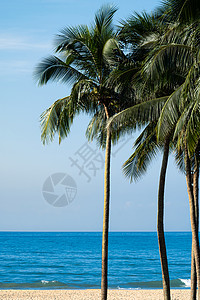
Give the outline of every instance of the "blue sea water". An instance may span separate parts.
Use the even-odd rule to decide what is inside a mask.
[[[0,289],[75,289],[100,288],[101,270],[101,233],[96,232],[84,233],[42,232],[0,232]],[[114,289],[119,289],[162,288],[162,280],[158,246],[157,241],[157,234],[153,232],[113,232],[109,234],[109,269],[108,274],[109,288]],[[166,240],[170,275],[172,288],[186,288],[190,286],[190,265],[191,243],[191,233],[187,232],[166,232]]]

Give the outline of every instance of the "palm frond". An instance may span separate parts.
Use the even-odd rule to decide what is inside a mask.
[[[117,10],[117,7],[113,5],[103,5],[97,12],[95,16],[95,26],[99,33],[102,34],[102,32],[106,27],[106,31],[112,24],[113,17]],[[111,31],[113,31],[113,27],[112,26]]]
[[[67,27],[62,30],[60,35],[57,36],[56,42],[57,46],[56,51],[62,53],[66,56],[68,52],[74,57],[73,63],[74,67],[76,68],[87,76],[97,81],[99,75],[98,64],[97,48],[98,48],[97,43],[95,39],[95,34],[93,29],[89,29],[87,26],[82,25],[74,27]]]
[[[180,148],[179,151],[175,151],[175,159],[176,165],[181,172],[184,173],[185,173],[185,169],[184,156],[184,150],[183,152]]]
[[[136,128],[137,126],[139,127],[152,121],[158,120],[159,117],[163,107],[168,98],[167,95],[166,97],[162,97],[160,98],[154,99],[135,105],[124,110],[115,115],[108,121],[108,125],[106,126],[111,126],[111,127],[116,124],[116,125],[120,127],[123,126],[132,126]]]
[[[76,69],[71,66],[55,56],[51,56],[42,60],[36,67],[34,74],[34,76],[37,80],[39,85],[43,85],[45,84],[49,81],[60,81],[66,83],[74,83],[78,80],[87,78],[87,77]]]
[[[192,51],[191,47],[187,45],[177,44],[170,44],[166,45],[162,45],[157,48],[159,49],[156,49],[151,52],[149,58],[148,56],[145,62],[144,61],[143,71],[143,75],[145,75],[145,77],[149,77],[152,81],[156,79],[159,80],[160,76],[160,75],[164,74],[173,67],[176,66],[176,68],[180,68],[180,66],[182,66],[186,68],[185,70],[182,68],[182,72],[183,72],[188,69],[192,64]]]
[[[181,131],[184,131],[190,115],[192,108],[193,104],[190,103],[189,105],[185,107],[184,111],[180,114],[179,113],[179,118],[176,123],[174,133],[174,139],[178,138],[178,134],[179,135]]]
[[[97,144],[98,147],[104,149],[106,145],[106,129],[105,131],[106,125],[106,117],[105,112],[101,110],[101,111],[96,112],[96,113],[91,120],[87,128],[86,132],[86,136],[89,142],[95,140]]]
[[[117,57],[121,56],[122,52],[120,49],[118,41],[114,38],[111,38],[106,41],[106,42],[103,49],[103,54],[108,63],[113,66],[116,66],[116,57]]]
[[[195,153],[196,147],[200,138],[200,113],[199,109],[200,107],[198,102],[195,102],[193,105],[188,121],[186,129],[186,134],[185,132],[186,137],[189,155],[190,157]]]
[[[119,37],[125,44],[129,44],[134,50],[134,47],[142,44],[146,38],[150,38],[148,37],[153,34],[155,35],[160,32],[162,25],[159,21],[159,14],[156,12],[149,14],[145,12],[144,12],[140,14],[135,12],[134,15],[133,15],[126,20],[121,22],[121,24],[119,32]]]
[[[163,8],[165,12],[165,18],[171,21],[179,21],[183,24],[189,23],[199,19],[200,11],[200,4],[198,0],[163,0],[162,3]]]
[[[183,85],[182,85],[176,89],[168,98],[163,107],[161,113],[159,117],[158,124],[158,139],[161,140],[162,140],[169,134],[176,124],[179,118],[180,114],[179,105],[180,100],[181,102],[181,94],[183,87]]]
[[[99,88],[97,84],[91,80],[85,79],[82,80],[79,80],[73,87],[71,91],[71,99],[74,99],[74,104],[75,102],[77,107],[77,105],[86,113],[92,114],[97,112],[100,108],[99,101]]]
[[[135,150],[134,151],[134,152],[129,158],[123,165],[123,171],[124,175],[130,179],[130,183],[134,180],[138,180],[141,176],[145,174],[153,158],[157,155],[159,148],[159,144],[157,143],[156,132],[156,123],[150,123],[143,131],[137,139],[134,145]]]
[[[48,109],[43,112],[40,119],[41,127],[41,139],[43,143],[44,144],[50,142],[48,141],[53,141],[54,137],[56,133],[59,135],[59,143],[63,137],[67,136],[68,132],[69,134],[70,127],[73,121],[73,117],[74,117],[73,113],[69,111],[68,114],[69,115],[62,113],[67,109],[68,105],[69,107],[70,97],[65,97],[54,102]]]
[[[91,37],[90,31],[87,25],[79,25],[77,26],[69,26],[64,28],[59,32],[61,33],[56,36],[55,43],[55,50],[56,52],[60,52],[70,50],[77,50],[77,53],[79,53],[78,49],[79,50],[84,50],[84,44],[87,44],[87,41],[90,41]]]

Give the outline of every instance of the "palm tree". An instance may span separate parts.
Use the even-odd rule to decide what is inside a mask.
[[[155,120],[150,121],[149,123],[142,132],[134,144],[136,148],[133,153],[123,166],[125,176],[129,177],[131,182],[133,178],[137,179],[147,171],[148,165],[152,159],[157,153],[159,149],[163,149],[163,156],[160,174],[158,193],[157,220],[157,226],[158,242],[160,254],[161,265],[163,284],[163,292],[165,300],[170,300],[170,283],[168,267],[167,255],[164,232],[164,193],[166,177],[166,173],[168,161],[169,153],[170,141],[170,137],[168,136],[163,143],[158,143],[156,135],[156,126],[157,122],[155,117]],[[134,119],[134,115],[138,116],[138,112],[140,109],[146,118],[149,113],[149,118],[152,118],[152,110],[148,104],[154,105],[154,110],[156,105],[161,108],[166,100],[166,96],[161,99],[157,99],[157,103],[156,104],[156,100],[149,101],[149,103],[139,104],[134,107],[127,109],[123,112],[118,114],[111,119],[111,124],[120,118],[133,121]],[[119,123],[124,124],[122,119]]]
[[[166,61],[174,65],[176,77],[178,72],[183,79],[182,84],[177,86],[177,90],[168,100],[166,104],[165,120],[163,115],[160,120],[160,124],[162,123],[162,127],[168,129],[163,136],[164,138],[177,122],[175,137],[187,123],[186,138],[187,148],[184,144],[183,134],[181,134],[182,146],[185,150],[185,164],[188,192],[190,201],[191,221],[193,234],[192,251],[191,282],[191,299],[196,299],[196,278],[200,277],[194,273],[199,272],[198,227],[198,175],[198,159],[196,159],[196,169],[192,171],[189,159],[198,147],[199,131],[199,118],[198,105],[196,100],[200,90],[199,83],[199,64],[198,60],[199,54],[199,19],[200,5],[199,1],[191,0],[182,1],[178,0],[165,0],[161,9],[163,15],[162,18],[164,22],[176,22],[171,25],[161,41],[154,50],[153,60],[150,57],[150,65],[146,64],[146,70],[150,70],[150,78],[156,79],[162,77],[161,83],[167,74]],[[172,76],[173,72],[170,72],[170,77]],[[198,257],[195,262],[195,255]],[[179,113],[176,111],[178,106]],[[159,126],[159,136],[160,134],[160,125]],[[194,172],[193,177],[190,173]],[[154,67],[151,65],[152,60]],[[190,117],[187,115],[192,113]],[[192,219],[195,218],[196,222]],[[181,112],[182,116],[180,117]]]
[[[165,56],[168,49],[172,46],[173,50],[168,59],[172,61],[176,59],[180,68],[182,57],[186,60],[183,65],[188,75],[184,76],[185,80],[183,84],[178,87],[172,95],[168,98],[160,116],[158,128],[158,134],[164,138],[170,133],[171,128],[175,127],[175,132],[174,137],[178,137],[178,148],[182,147],[184,150],[186,179],[190,206],[190,214],[193,239],[192,240],[192,255],[191,278],[191,299],[196,299],[196,277],[198,282],[198,286],[200,286],[199,275],[200,270],[199,259],[198,221],[198,197],[197,188],[198,164],[196,164],[195,172],[192,181],[191,157],[196,150],[199,137],[199,134],[197,130],[199,127],[199,113],[197,108],[197,104],[194,93],[199,88],[194,88],[193,83],[198,80],[199,76],[198,67],[194,65],[195,58],[191,63],[191,58],[194,54],[194,48],[188,45],[183,44],[171,45],[169,43],[160,51],[166,50]],[[162,57],[159,66],[163,64]],[[188,59],[189,51],[192,56]],[[175,58],[171,58],[173,54]],[[192,184],[196,181],[196,185]],[[175,49],[177,45],[177,51]],[[183,55],[184,52],[187,55]],[[158,56],[160,56],[158,52]]]
[[[160,11],[162,15],[163,24],[167,24],[171,21],[176,22],[165,26],[165,30],[155,43],[151,43],[154,37],[151,30],[149,35],[147,30],[141,49],[144,48],[145,42],[150,46],[150,54],[148,50],[142,70],[145,80],[144,88],[146,89],[148,81],[152,84],[155,95],[161,91],[162,95],[168,96],[159,118],[158,129],[158,139],[164,143],[171,132],[175,128],[174,139],[178,135],[177,150],[181,146],[184,152],[186,176],[190,203],[191,220],[193,240],[193,248],[198,282],[200,283],[198,273],[200,272],[199,259],[197,217],[194,200],[197,188],[192,189],[191,171],[192,172],[190,160],[197,147],[199,136],[199,108],[197,99],[199,96],[200,85],[199,74],[199,43],[197,37],[199,37],[199,26],[197,21],[191,24],[191,20],[196,21],[199,17],[199,2],[190,0],[187,1],[173,0],[164,1],[164,5]],[[129,122],[136,122],[136,115],[140,114],[144,106],[126,110],[115,117],[115,121],[120,120],[120,124],[125,126]],[[141,42],[141,35],[138,34],[138,26],[135,31],[131,29],[134,42],[132,47],[134,56],[138,51],[136,40]],[[127,74],[131,77],[130,73],[131,71],[133,80],[138,76],[134,74],[133,69],[129,68],[129,70],[123,70],[122,77]],[[148,113],[142,112],[144,117],[143,121],[148,120]],[[196,177],[198,174],[198,165],[195,170]],[[165,257],[164,251],[160,258]],[[119,71],[117,74],[118,78],[121,76]]]
[[[163,124],[163,128],[167,128],[167,130],[163,136],[163,142],[166,140],[175,124],[174,120],[179,114],[173,116],[176,110],[176,105],[174,101],[183,93],[183,86],[186,82],[190,83],[189,79],[187,76],[189,69],[194,62],[193,58],[192,48],[190,44],[194,36],[192,26],[184,28],[178,24],[171,24],[168,26],[164,26],[164,31],[155,31],[155,26],[153,27],[155,32],[152,32],[152,26],[146,26],[150,31],[142,29],[142,35],[138,33],[138,27],[141,33],[141,26],[138,26],[136,18],[132,21],[132,28],[127,30],[127,23],[125,27],[125,32],[131,32],[128,42],[133,39],[134,56],[138,51],[137,43],[142,41],[142,47],[138,48],[144,50],[145,45],[148,45],[147,54],[143,66],[143,73],[146,77],[145,82],[149,82],[152,84],[155,96],[159,95],[159,89],[162,95],[168,96],[168,100],[163,110],[164,112],[169,103],[173,103],[170,108],[171,113],[167,124],[163,118],[163,112],[159,122]],[[171,20],[172,20],[174,8],[180,7],[181,1],[168,0],[160,11],[163,15],[161,19],[164,25]],[[196,146],[195,139],[198,137],[196,129],[192,130],[197,123],[199,123],[198,122],[190,122],[190,129],[188,130],[190,134],[190,146],[194,150]],[[187,2],[196,2],[194,1],[185,1],[178,18],[179,21],[185,18],[185,23],[188,23],[189,19],[189,15],[192,16],[192,9],[186,17]],[[128,123],[128,120],[134,120],[132,109],[125,110],[124,125]],[[130,78],[130,72],[132,72],[132,76],[135,80],[135,75],[131,69],[127,70],[124,70],[121,74],[128,74]],[[156,42],[155,41],[155,33],[161,33]],[[188,87],[189,83],[187,85],[188,90],[197,90],[192,86]],[[184,124],[182,119],[186,120],[183,117],[179,123],[179,127]],[[156,17],[153,24],[160,24]],[[163,226],[159,225],[158,228],[158,237],[160,236],[159,229]],[[166,257],[164,250],[161,256],[161,263],[162,261],[162,256]],[[160,139],[160,124],[158,130],[158,135]],[[189,78],[194,72],[189,72]],[[119,113],[117,118],[121,117],[122,113]],[[149,19],[145,14],[145,21]],[[197,106],[193,108],[197,113]],[[188,92],[185,86],[184,93]],[[148,85],[144,84],[144,88],[146,89]],[[140,109],[136,108],[138,112],[141,113]],[[116,76],[120,76],[120,71]],[[191,137],[191,132],[195,135]],[[134,31],[134,26],[136,27],[136,31]],[[145,23],[143,17],[143,24]],[[128,111],[132,113],[127,114]],[[163,184],[161,189],[163,191]],[[194,78],[192,82],[195,82]],[[181,30],[178,31],[179,27]],[[131,22],[130,20],[128,26]]]
[[[144,173],[147,169],[148,165],[152,159],[157,153],[158,150],[163,148],[163,156],[161,168],[160,173],[158,193],[157,220],[157,227],[158,241],[160,254],[162,274],[163,284],[164,299],[170,299],[170,284],[168,266],[166,246],[165,242],[164,229],[164,191],[165,187],[166,175],[169,153],[170,141],[170,137],[166,138],[163,146],[157,142],[156,134],[155,121],[153,124],[151,123],[146,127],[134,144],[138,146],[129,159],[124,163],[124,169],[125,175],[132,179],[133,175],[136,178]]]
[[[197,193],[195,192],[192,180],[191,158],[196,150],[197,148],[199,137],[199,116],[197,94],[199,90],[199,80],[200,70],[197,57],[199,52],[198,41],[198,27],[196,23],[182,27],[178,26],[171,37],[171,39],[164,43],[155,52],[150,70],[151,77],[155,71],[156,74],[162,70],[165,74],[165,61],[168,60],[175,66],[177,73],[182,69],[182,74],[180,73],[184,80],[182,84],[178,86],[172,95],[168,98],[160,116],[158,128],[158,134],[161,138],[166,136],[175,125],[174,138],[178,138],[177,145],[178,149],[182,148],[182,151],[184,151],[186,179],[190,206],[191,223],[193,239],[192,244],[192,265],[191,269],[192,279],[192,299],[196,299],[195,276],[195,269],[196,269],[198,285],[200,286],[199,275],[200,277],[199,251],[197,211],[194,206],[198,206]],[[195,173],[198,177],[197,166]],[[194,259],[196,265],[194,268]]]
[[[128,79],[134,85],[142,92],[138,92],[140,98],[143,98],[145,102],[137,105],[124,111],[119,113],[111,119],[111,123],[115,122],[120,128],[123,127],[125,132],[128,125],[129,129],[131,125],[134,127],[149,124],[151,127],[151,123],[157,121],[159,117],[164,104],[175,88],[175,84],[181,80],[174,75],[172,79],[172,75],[175,73],[170,70],[162,77],[162,82],[155,81],[154,84],[150,83],[151,87],[142,73],[146,73],[146,69],[149,59],[159,44],[161,39],[168,29],[168,26],[160,22],[160,12],[149,15],[145,13],[141,15],[138,14],[124,23],[120,33],[122,41],[126,44],[128,42],[128,47],[133,52],[129,54],[131,62],[125,64],[122,68],[122,65],[111,74],[115,80],[121,81],[127,83]],[[163,280],[163,286],[164,298],[168,300],[170,299],[170,285],[166,250],[164,232],[164,190],[166,173],[169,151],[169,146],[170,140],[168,136],[163,143],[164,152],[160,176],[158,196],[158,210],[157,223],[158,241],[160,252],[161,265]],[[135,169],[135,152],[129,159],[124,166],[126,175],[132,180],[132,176],[138,176],[142,169],[142,165],[146,170],[146,160],[149,153],[145,148],[143,155],[144,161],[141,157],[140,166]],[[137,68],[134,66],[140,64]],[[145,151],[147,151],[147,156],[145,155]],[[154,98],[154,100],[148,100]]]
[[[109,120],[110,117],[119,110],[120,106],[123,107],[122,98],[114,89],[107,84],[107,80],[112,68],[105,59],[104,52],[110,48],[118,48],[115,30],[112,23],[113,16],[117,9],[113,6],[104,6],[96,13],[94,24],[90,27],[82,25],[75,27],[66,27],[57,38],[56,43],[56,52],[60,54],[60,57],[56,56],[52,56],[43,60],[36,68],[36,76],[40,85],[45,84],[50,81],[56,81],[73,84],[70,96],[58,100],[48,109],[43,113],[41,118],[42,132],[42,139],[44,143],[54,138],[55,133],[59,133],[59,141],[66,137],[69,132],[75,116],[83,111],[93,116],[93,119],[100,120],[97,127],[97,131],[91,129],[93,123],[90,124],[88,131],[93,133],[92,138],[104,128],[105,120]],[[109,126],[105,135],[105,162],[104,185],[104,214],[102,244],[102,267],[101,290],[101,300],[107,300],[108,249],[109,212],[110,194],[110,174],[111,134]]]

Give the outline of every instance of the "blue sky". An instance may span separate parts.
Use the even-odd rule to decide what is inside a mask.
[[[88,183],[85,174],[79,175],[78,167],[72,166],[71,159],[78,159],[77,151],[86,143],[85,131],[90,118],[81,115],[75,122],[68,138],[59,145],[57,139],[47,146],[43,146],[40,140],[40,114],[56,100],[69,94],[70,86],[52,83],[39,88],[33,78],[33,72],[36,65],[42,58],[53,53],[53,41],[56,35],[63,27],[71,25],[90,24],[97,9],[106,2],[98,0],[53,0],[7,1],[3,0],[1,4],[0,19],[0,54],[1,110],[1,133],[0,161],[1,168],[0,177],[1,213],[0,230],[63,231],[98,231],[102,229],[103,194],[103,170],[100,165],[96,173],[88,169],[91,179]],[[129,184],[128,180],[124,178],[121,169],[123,162],[130,156],[133,139],[126,138],[125,145],[120,149],[122,142],[112,150],[116,155],[112,157],[111,196],[111,208],[110,229],[116,231],[156,231],[156,210],[158,179],[161,160],[160,156],[152,164],[147,175],[136,183]],[[166,230],[190,230],[188,201],[184,176],[178,172],[171,156],[168,170],[166,192]],[[57,208],[47,203],[42,194],[43,184],[48,177],[57,173],[65,173],[73,177],[77,185],[77,194],[73,202],[64,207]],[[115,18],[115,23],[129,16],[135,11],[140,12],[144,10],[151,11],[161,2],[144,0],[137,1],[119,0],[114,2],[119,8]],[[94,142],[90,147],[97,154],[101,155]]]

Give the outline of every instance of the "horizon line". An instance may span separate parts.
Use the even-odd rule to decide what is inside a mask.
[[[43,233],[44,232],[48,232],[52,233],[54,232],[72,233],[101,233],[103,232],[99,230],[97,231],[92,230],[90,231],[82,231],[74,230],[70,231],[64,230],[0,230],[0,234],[2,232],[39,232]],[[155,230],[137,230],[133,231],[133,230],[128,231],[124,231],[112,230],[108,232],[110,233],[114,232],[119,233],[125,233],[142,232],[140,233],[145,232],[145,233],[147,232],[151,233],[158,232]],[[166,230],[165,233],[168,232],[191,232],[191,230]]]

